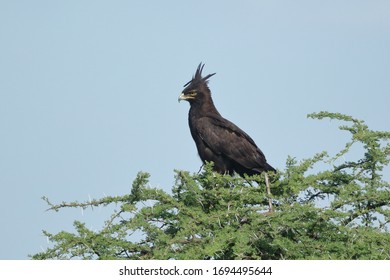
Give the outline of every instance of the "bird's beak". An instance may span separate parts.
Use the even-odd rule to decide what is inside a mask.
[[[182,100],[186,100],[186,98],[184,94],[185,93],[181,93],[178,98],[178,102],[180,102]]]

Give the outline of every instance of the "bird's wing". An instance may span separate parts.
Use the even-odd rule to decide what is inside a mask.
[[[203,117],[198,120],[197,131],[204,142],[214,153],[221,154],[230,159],[249,169],[253,169],[260,168],[266,165],[266,160],[264,155],[254,142],[251,137],[233,123],[219,116],[217,117]]]

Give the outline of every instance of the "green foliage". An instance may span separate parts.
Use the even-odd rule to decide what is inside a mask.
[[[308,115],[317,119],[327,118],[347,122],[339,128],[351,134],[351,139],[339,153],[330,158],[325,151],[299,162],[288,156],[285,170],[269,175],[271,184],[271,196],[267,195],[264,174],[245,178],[213,173],[211,163],[206,164],[201,173],[191,174],[185,171],[175,171],[176,180],[171,194],[148,185],[149,174],[140,172],[134,181],[130,194],[116,197],[107,197],[82,203],[76,202],[55,205],[45,198],[51,209],[57,211],[63,208],[117,205],[116,210],[106,222],[100,231],[92,231],[79,221],[74,222],[75,233],[62,231],[56,234],[44,233],[52,243],[52,247],[41,253],[33,255],[32,259],[69,259],[73,258],[88,259],[390,259],[389,207],[390,201],[390,184],[383,179],[383,168],[389,164],[390,132],[371,131],[364,122],[345,115],[325,112]],[[364,150],[362,157],[355,161],[342,161],[355,144]],[[268,199],[272,199],[274,211],[268,212]],[[329,168],[318,171],[318,163]],[[138,232],[138,239],[132,236]]]

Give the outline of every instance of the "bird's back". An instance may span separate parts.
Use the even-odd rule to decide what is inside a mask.
[[[214,114],[210,112],[205,116],[196,116],[196,114],[190,115],[189,122],[191,133],[198,149],[199,154],[203,162],[208,161],[213,161],[216,171],[223,173],[231,173],[236,172],[241,175],[247,174],[251,175],[260,173],[264,171],[275,171],[275,169],[267,163],[264,154],[257,146],[251,137],[233,123],[223,117],[219,114]]]

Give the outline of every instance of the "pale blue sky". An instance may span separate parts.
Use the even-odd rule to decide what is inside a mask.
[[[0,233],[0,259],[24,259],[48,246],[41,229],[54,233],[60,230],[71,230],[73,220],[80,219],[93,229],[99,229],[109,211],[96,208],[92,211],[67,210],[57,213],[44,211],[48,206],[39,198],[46,195],[54,202],[84,200],[129,192],[132,181],[139,170],[151,172],[151,184],[169,191],[174,183],[174,168],[196,172],[201,164],[187,124],[188,103],[177,103],[178,95],[201,61],[205,63],[204,74],[217,72],[209,84],[217,107],[222,115],[237,124],[249,134],[263,151],[272,166],[283,170],[288,154],[301,160],[323,150],[335,152],[342,148],[348,135],[339,131],[336,123],[306,119],[306,114],[323,110],[345,113],[365,120],[371,128],[389,131],[390,77],[390,1],[312,1],[262,0],[244,1],[51,1],[0,1],[0,184],[2,195],[0,210],[2,229]]]

